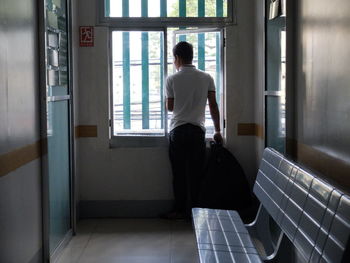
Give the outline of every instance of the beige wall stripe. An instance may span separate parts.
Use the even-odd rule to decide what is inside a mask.
[[[240,136],[256,136],[260,138],[264,138],[264,135],[263,126],[259,124],[253,123],[238,123],[237,128],[237,135]]]
[[[97,126],[95,125],[80,125],[75,127],[75,135],[77,138],[82,137],[97,137]]]
[[[36,143],[25,146],[21,148],[16,149],[10,152],[0,155],[0,177],[4,176],[22,166],[40,157],[41,155],[41,141],[37,141]]]

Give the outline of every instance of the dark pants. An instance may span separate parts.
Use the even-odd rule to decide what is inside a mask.
[[[175,211],[190,215],[191,211],[191,208],[196,206],[201,179],[203,175],[205,158],[205,134],[201,127],[190,124],[185,124],[173,129],[170,133],[170,137],[169,154],[172,167],[173,177],[173,187],[175,199]]]

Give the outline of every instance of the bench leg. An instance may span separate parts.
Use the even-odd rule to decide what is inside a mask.
[[[263,261],[269,263],[278,263],[280,262],[287,263],[304,262],[302,261],[297,260],[297,254],[294,246],[291,242],[283,232],[280,235],[276,248],[273,254],[270,255],[265,258],[263,258]]]
[[[245,225],[251,237],[259,240],[262,244],[264,248],[264,254],[266,255],[270,255],[274,253],[275,249],[274,243],[271,235],[270,224],[270,217],[268,213],[264,207],[260,204],[259,211],[258,209],[257,215],[254,221],[250,224]]]

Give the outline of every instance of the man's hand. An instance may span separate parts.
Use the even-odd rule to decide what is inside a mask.
[[[222,145],[223,143],[223,138],[220,132],[215,132],[213,136],[214,141],[218,144]]]
[[[174,98],[167,98],[166,102],[166,106],[168,111],[172,112],[174,108]]]

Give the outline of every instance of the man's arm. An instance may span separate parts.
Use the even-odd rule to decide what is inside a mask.
[[[171,76],[167,78],[166,83],[166,109],[171,112],[173,111],[174,107],[174,97],[173,84]]]
[[[217,102],[216,101],[216,95],[215,91],[209,91],[208,94],[208,100],[209,104],[210,112],[214,125],[215,128],[214,139],[217,143],[222,144],[223,140],[221,133],[220,124],[220,115]]]
[[[172,112],[174,107],[174,98],[167,98],[166,102],[166,106],[168,111]]]

